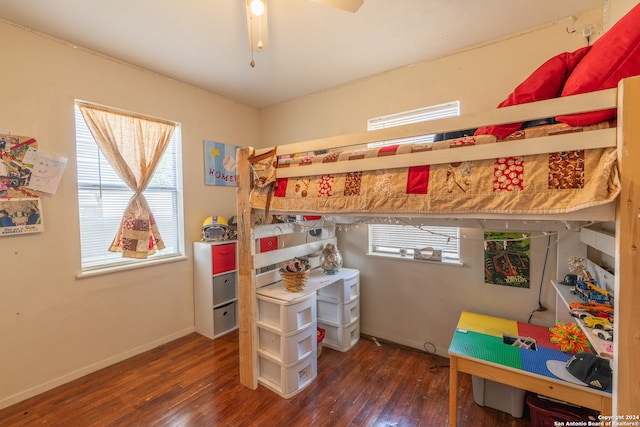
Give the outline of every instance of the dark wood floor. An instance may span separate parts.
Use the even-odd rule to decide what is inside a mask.
[[[55,426],[358,426],[446,426],[448,419],[448,374],[447,359],[384,342],[379,345],[364,336],[351,351],[344,353],[324,348],[318,362],[318,377],[310,386],[290,399],[284,399],[260,385],[256,391],[240,386],[238,368],[238,336],[235,332],[212,341],[195,333],[79,379],[0,411],[0,425],[4,427],[40,425]],[[527,418],[517,419],[506,413],[474,404],[470,376],[460,373],[458,426],[491,426],[530,427]]]

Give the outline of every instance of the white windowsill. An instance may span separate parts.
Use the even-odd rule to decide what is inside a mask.
[[[449,266],[456,267],[461,267],[465,265],[460,261],[435,261],[415,259],[411,255],[404,256],[392,254],[369,252],[365,255],[380,258],[384,258],[396,260],[405,261],[428,264]]]
[[[189,259],[186,255],[181,255],[179,256],[175,256],[156,259],[132,264],[92,270],[80,273],[76,275],[76,279],[80,279],[119,272],[154,266],[156,265],[182,261]]]

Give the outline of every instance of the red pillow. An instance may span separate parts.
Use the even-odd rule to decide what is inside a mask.
[[[566,96],[616,87],[621,79],[640,74],[640,4],[638,4],[617,22],[593,44],[592,48],[569,76],[562,92],[562,96]],[[566,116],[558,116],[556,120],[575,126],[583,126],[608,120],[614,118],[616,114],[616,109],[612,109]]]
[[[498,108],[554,98],[560,96],[564,85],[567,78],[585,55],[590,49],[589,45],[572,52],[564,52],[548,60],[538,68],[518,86],[514,90],[507,98],[498,105]],[[474,135],[490,134],[502,139],[521,128],[522,122],[502,125],[483,127],[478,129]]]

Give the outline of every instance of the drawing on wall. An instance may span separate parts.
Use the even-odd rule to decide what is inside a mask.
[[[44,230],[44,226],[42,217],[41,198],[23,198],[21,199],[0,199],[0,236],[7,236],[40,232]]]
[[[525,288],[530,288],[530,235],[526,233],[485,232],[484,238],[485,242],[484,246],[484,259],[485,283],[514,287]]]
[[[68,159],[65,157],[43,152],[40,150],[33,148],[24,153],[23,163],[30,167],[29,178],[29,182],[22,184],[25,187],[51,194],[55,194],[65,168]]]
[[[236,186],[236,150],[241,147],[217,142],[204,140],[204,147],[205,185],[228,186]]]
[[[36,140],[30,137],[0,134],[0,199],[7,198],[26,198],[40,197],[41,193],[34,189],[28,188],[31,182],[33,171],[32,166],[24,162],[23,159],[27,152],[36,146]]]

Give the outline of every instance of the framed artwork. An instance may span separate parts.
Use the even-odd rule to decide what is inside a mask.
[[[530,288],[530,234],[523,233],[485,232],[484,238],[484,242],[485,283],[513,287],[526,288]]]
[[[43,231],[44,227],[42,215],[41,198],[23,198],[21,199],[0,199],[0,236],[7,236],[34,233]]]
[[[205,184],[219,186],[236,186],[236,150],[241,147],[238,146],[204,140],[204,150]]]

